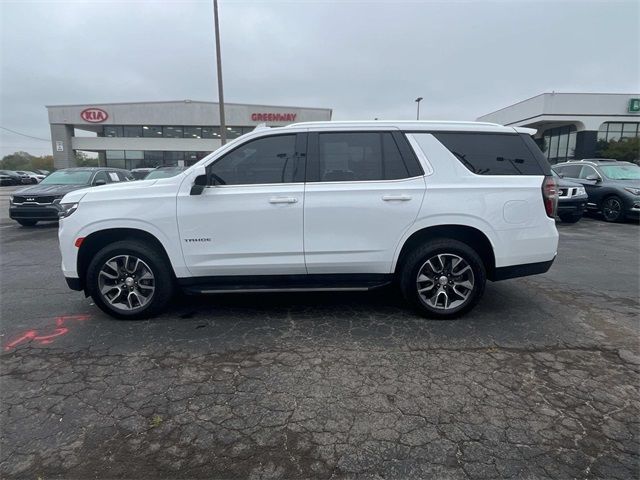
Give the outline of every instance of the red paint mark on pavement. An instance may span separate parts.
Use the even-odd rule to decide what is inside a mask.
[[[70,328],[64,324],[73,321],[78,321],[82,322],[90,319],[89,315],[67,315],[63,316],[59,316],[55,318],[55,327],[51,333],[45,331],[41,333],[37,330],[28,330],[5,346],[3,350],[7,351],[12,349],[24,342],[35,342],[41,345],[46,345],[52,343],[55,339],[68,333]]]

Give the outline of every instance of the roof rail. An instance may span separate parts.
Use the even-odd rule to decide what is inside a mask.
[[[586,162],[594,163],[597,162],[617,162],[617,160],[615,159],[601,158],[588,158],[586,159],[571,159],[566,161],[567,163]]]

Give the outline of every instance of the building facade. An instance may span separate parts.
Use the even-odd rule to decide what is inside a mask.
[[[221,146],[220,134],[219,103],[185,100],[178,101],[47,106],[49,119],[55,169],[76,166],[76,151],[94,152],[98,154],[100,165],[130,169],[172,165],[189,166]],[[278,126],[307,121],[326,121],[331,119],[332,109],[238,104],[225,104],[227,139],[233,139],[254,129],[257,125]]]
[[[598,142],[633,138],[639,136],[640,114],[640,94],[557,93],[544,93],[479,117],[478,121],[498,123],[507,126],[520,126],[538,129],[534,137],[551,164],[573,159],[592,158],[596,156]]]

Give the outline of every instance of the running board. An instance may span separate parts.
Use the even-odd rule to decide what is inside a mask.
[[[392,282],[392,275],[371,275],[332,274],[328,275],[309,275],[251,276],[197,277],[178,279],[179,284],[185,293],[196,294],[245,293],[307,292],[340,291],[366,291],[386,286]]]

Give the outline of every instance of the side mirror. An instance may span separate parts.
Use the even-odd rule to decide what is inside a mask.
[[[588,175],[586,178],[586,180],[593,181],[597,183],[598,183],[602,180],[598,175],[592,174],[594,175]]]
[[[94,183],[95,186],[101,186],[106,184],[106,181],[102,179],[98,179],[100,180],[96,180]]]
[[[190,191],[190,195],[201,195],[208,183],[208,180],[205,167],[199,167],[196,173],[195,179]]]

